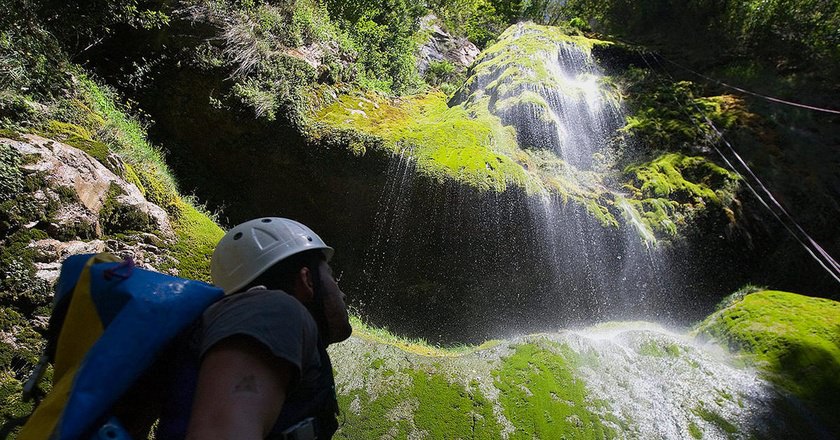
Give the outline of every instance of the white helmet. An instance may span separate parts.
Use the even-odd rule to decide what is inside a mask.
[[[265,271],[282,260],[304,251],[315,249],[322,249],[328,261],[335,251],[325,244],[321,238],[305,225],[289,219],[273,217],[267,217],[248,221],[236,226],[228,231],[215,248],[211,262],[211,276],[214,284],[222,288],[226,294],[234,293],[258,277]]]

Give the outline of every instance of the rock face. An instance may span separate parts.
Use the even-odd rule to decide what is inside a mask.
[[[457,71],[461,72],[467,69],[481,52],[475,45],[465,38],[457,38],[444,31],[440,26],[436,24],[437,17],[431,14],[421,18],[421,32],[429,33],[429,39],[417,49],[417,69],[422,76],[429,68],[431,62],[438,62],[447,61],[453,64]]]
[[[132,258],[139,266],[155,270],[163,266],[173,268],[175,263],[163,248],[166,243],[171,243],[175,236],[168,214],[160,207],[146,200],[137,186],[124,180],[88,154],[74,147],[35,135],[26,135],[19,140],[0,138],[0,142],[16,151],[25,160],[20,166],[21,173],[39,185],[31,185],[30,204],[35,205],[33,221],[20,226],[48,237],[29,242],[37,278],[50,285],[57,279],[62,261],[68,256],[81,253],[113,252],[119,256]],[[120,165],[116,156],[109,156],[111,160]]]
[[[104,229],[102,215],[105,210],[116,209],[123,215],[136,221],[130,227],[135,226],[143,232],[155,232],[168,239],[174,238],[174,233],[167,214],[163,209],[145,200],[144,196],[136,186],[125,181],[89,155],[73,147],[34,135],[26,135],[25,141],[3,140],[29,158],[30,163],[21,167],[29,173],[44,173],[49,187],[62,192],[72,191],[69,203],[61,205],[55,219],[55,223],[50,225],[59,235],[76,227],[90,229],[99,237]]]

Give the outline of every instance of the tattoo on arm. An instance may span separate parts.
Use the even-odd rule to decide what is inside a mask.
[[[234,394],[239,393],[258,393],[258,388],[256,383],[256,379],[254,375],[249,375],[242,378],[235,386],[233,392]]]

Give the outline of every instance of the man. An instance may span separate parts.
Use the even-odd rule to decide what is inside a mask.
[[[352,331],[347,314],[344,294],[338,286],[328,263],[334,251],[306,226],[288,219],[268,217],[248,221],[233,228],[221,239],[212,257],[211,272],[214,283],[225,291],[226,297],[207,309],[193,334],[192,357],[198,361],[197,378],[181,380],[174,387],[194,389],[194,395],[174,400],[192,402],[185,438],[196,439],[330,438],[337,428],[337,409],[331,363],[325,346],[348,339]],[[174,420],[187,418],[178,415],[177,402],[174,410],[164,408],[158,432],[158,439],[182,437]]]

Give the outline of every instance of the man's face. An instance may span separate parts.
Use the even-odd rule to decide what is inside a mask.
[[[323,308],[328,332],[327,339],[329,343],[336,343],[346,340],[352,334],[352,328],[350,324],[345,301],[346,296],[339,287],[331,269],[327,262],[321,260],[318,272],[320,279],[320,285],[323,290]]]

